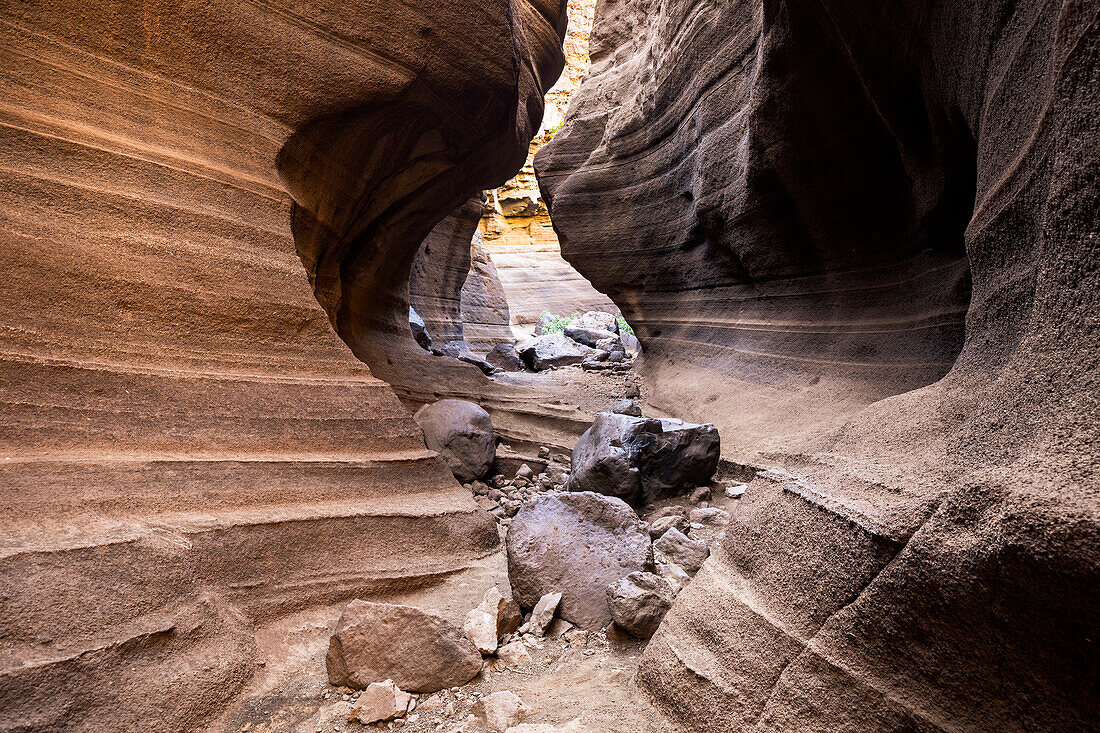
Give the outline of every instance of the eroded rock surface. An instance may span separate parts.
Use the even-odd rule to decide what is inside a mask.
[[[727,527],[722,547],[678,599],[645,653],[638,680],[661,708],[692,730],[1073,730],[1097,727],[1096,665],[1080,655],[1100,633],[1094,589],[1100,586],[1100,506],[1095,489],[1096,423],[1097,198],[1098,18],[1096,3],[929,0],[882,8],[844,1],[703,3],[645,0],[601,4],[591,44],[593,66],[561,130],[535,161],[567,259],[619,304],[642,341],[648,401],[657,408],[718,424],[727,453],[779,467],[759,477]]]

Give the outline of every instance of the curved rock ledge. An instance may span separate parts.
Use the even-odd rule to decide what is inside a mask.
[[[0,6],[0,88],[0,262],[9,281],[0,309],[4,333],[0,363],[0,729],[198,731],[249,680],[258,662],[250,624],[299,609],[437,581],[496,549],[496,526],[423,445],[420,432],[397,398],[335,335],[317,297],[343,332],[341,313],[370,311],[370,327],[407,326],[406,280],[415,248],[435,223],[478,189],[501,181],[522,162],[543,90],[560,70],[564,3],[507,1],[339,4],[14,2]]]
[[[1094,3],[911,2],[884,8],[845,2],[643,0],[600,4],[591,45],[593,64],[562,129],[534,162],[568,261],[619,304],[646,347],[643,368],[654,402],[684,417],[718,423],[726,453],[778,469],[751,484],[718,552],[675,604],[644,656],[639,679],[661,709],[695,731],[1081,730],[1100,725],[1095,644],[1100,628],[1100,496],[1090,467],[1096,460],[1097,339],[1091,314],[1097,309],[1097,151],[1091,126],[1099,108],[1100,11]]]

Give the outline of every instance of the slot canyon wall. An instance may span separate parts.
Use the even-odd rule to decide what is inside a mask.
[[[0,264],[9,279],[1,302],[0,389],[0,731],[197,731],[248,682],[259,665],[252,626],[306,607],[429,584],[496,550],[496,526],[423,443],[421,433],[392,390],[332,333],[348,312],[370,312],[369,328],[408,330],[406,282],[416,246],[437,222],[476,192],[501,183],[521,165],[541,115],[541,98],[562,67],[565,6],[555,0],[385,3],[97,2],[11,0],[0,7]]]
[[[592,65],[561,130],[535,160],[566,259],[620,306],[647,350],[642,363],[650,404],[720,425],[724,453],[761,467],[717,552],[677,602],[643,656],[639,682],[662,710],[694,731],[1076,731],[1100,725],[1097,637],[1100,627],[1100,498],[1096,476],[1098,233],[1096,120],[1100,111],[1100,6],[1093,2],[911,0],[883,5],[836,0],[774,0],[701,3],[684,0],[600,1],[591,42]]]
[[[503,185],[492,191],[478,227],[510,304],[510,321],[519,326],[533,326],[544,312],[564,315],[594,310],[614,312],[616,307],[607,296],[597,290],[562,258],[560,246],[540,191],[533,166],[533,158],[539,149],[551,140],[563,121],[563,116],[589,66],[588,45],[596,4],[596,0],[568,0],[569,23],[564,46],[566,65],[560,78],[545,96],[546,113],[538,133],[531,141],[526,161],[518,173]]]

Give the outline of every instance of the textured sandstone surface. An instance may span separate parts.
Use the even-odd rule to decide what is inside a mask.
[[[662,709],[693,730],[1080,730],[1100,721],[1094,641],[1100,631],[1100,500],[1092,467],[1096,463],[1098,238],[1096,133],[1100,8],[1089,2],[907,2],[886,7],[835,0],[821,2],[601,2],[591,43],[593,65],[559,134],[535,159],[567,259],[620,305],[642,341],[650,402],[684,418],[716,422],[726,454],[773,467],[753,481],[715,553],[675,604],[645,654],[638,679]]]
[[[403,3],[51,2],[14,1],[0,5],[0,265],[9,281],[0,304],[0,589],[0,728],[31,730],[196,730],[259,669],[252,625],[313,605],[423,585],[460,570],[498,545],[495,526],[422,442],[418,428],[395,396],[332,332],[343,301],[381,313],[408,332],[405,278],[419,242],[443,216],[520,165],[537,123],[538,99],[560,68],[565,5],[552,2]]]

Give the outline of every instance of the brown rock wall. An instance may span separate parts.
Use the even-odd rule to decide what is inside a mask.
[[[712,420],[721,428],[724,451],[773,468],[751,483],[718,551],[676,603],[646,652],[638,677],[659,706],[693,730],[1081,730],[1099,724],[1096,592],[1100,578],[1100,493],[1091,467],[1096,461],[1096,363],[1097,237],[1095,129],[1100,19],[1095,3],[908,2],[884,8],[838,0],[820,4],[774,1],[713,4],[647,0],[600,4],[591,45],[593,64],[562,129],[535,161],[567,259],[620,305],[646,348],[643,366],[652,402],[687,418]]]

